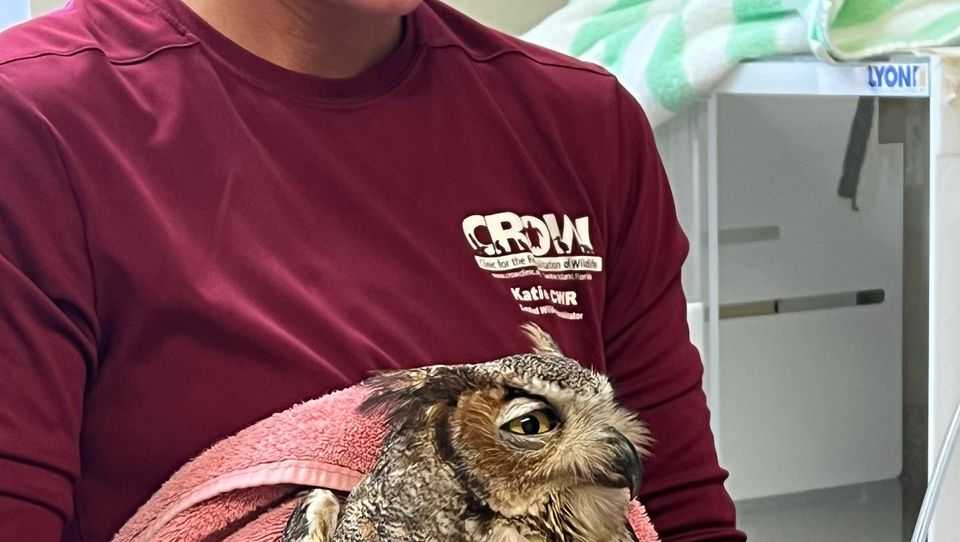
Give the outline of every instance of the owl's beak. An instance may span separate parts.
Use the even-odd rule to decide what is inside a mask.
[[[599,483],[606,486],[628,488],[630,492],[631,499],[635,499],[639,492],[643,473],[642,465],[636,449],[632,442],[621,433],[611,428],[612,435],[606,440],[613,452],[612,471],[604,474]]]

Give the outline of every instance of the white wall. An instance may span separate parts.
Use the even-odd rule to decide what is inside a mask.
[[[23,0],[4,0],[0,5],[0,30],[10,25],[16,24],[24,20],[27,15],[28,7],[28,3]]]
[[[954,410],[960,401],[960,316],[960,279],[960,211],[960,183],[955,182],[960,176],[960,112],[950,102],[949,96],[954,92],[953,83],[960,74],[960,67],[939,60],[934,62],[934,73],[930,81],[938,82],[931,89],[931,107],[940,114],[933,116],[931,151],[933,162],[931,193],[931,252],[930,256],[931,282],[930,328],[931,333],[930,356],[930,380],[931,408],[929,422],[929,439],[932,444],[929,467],[933,465],[934,455],[943,441]],[[942,489],[933,538],[934,542],[956,542],[960,528],[960,516],[956,513],[960,508],[960,457],[954,452],[953,460]],[[935,76],[945,69],[942,81]]]
[[[31,13],[35,16],[41,15],[63,6],[66,2],[66,0],[31,0]]]
[[[566,4],[566,0],[444,0],[449,4],[486,24],[510,33],[519,34],[529,29],[549,14]]]

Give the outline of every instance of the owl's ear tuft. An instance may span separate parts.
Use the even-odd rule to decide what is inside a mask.
[[[427,410],[433,405],[439,403],[454,404],[462,393],[471,386],[466,370],[451,366],[433,366],[424,368],[383,372],[379,373],[365,381],[364,385],[372,391],[358,408],[359,412],[364,414],[375,413],[383,414],[391,427],[396,428],[409,423],[420,424],[425,422]]]
[[[520,327],[532,344],[533,352],[539,354],[546,355],[565,356],[554,338],[536,324],[531,322],[527,322]]]

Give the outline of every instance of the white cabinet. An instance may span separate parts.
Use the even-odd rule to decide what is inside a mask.
[[[856,525],[872,514],[883,516],[890,540],[900,540],[913,523],[917,498],[897,478],[913,469],[921,480],[928,465],[922,461],[938,447],[960,393],[960,115],[941,88],[950,83],[941,60],[911,57],[889,63],[831,66],[803,58],[744,64],[707,103],[658,129],[657,136],[692,250],[683,275],[690,305],[691,328],[705,360],[705,384],[722,463],[732,472],[728,487],[750,519],[765,516],[782,531],[756,531],[785,533],[791,513],[813,524],[810,514],[834,517],[839,525]],[[873,108],[871,119],[854,199],[839,196],[838,190],[857,104]],[[936,542],[960,541],[959,520],[942,511],[935,526]],[[953,468],[939,510],[960,510],[960,467]],[[920,400],[919,415],[908,415],[909,423],[928,424],[927,438],[904,437],[904,412]],[[882,69],[914,74],[899,85],[877,87],[874,76]],[[837,499],[838,504],[811,508],[810,502]]]
[[[726,317],[722,309],[719,327],[719,415],[724,444],[721,453],[731,473],[729,488],[737,499],[747,499],[890,479],[900,474],[902,453],[902,361],[901,332],[903,159],[901,144],[879,145],[871,136],[859,185],[857,208],[836,194],[856,98],[835,97],[725,96],[718,101],[719,300],[721,308],[738,306],[748,310],[743,317]],[[769,312],[780,305],[822,296],[838,296],[834,307],[794,312]],[[859,292],[877,292],[877,304],[855,305]],[[759,304],[752,313],[748,304]]]

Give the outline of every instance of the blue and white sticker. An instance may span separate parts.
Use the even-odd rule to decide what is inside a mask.
[[[861,74],[862,82],[868,90],[879,95],[890,96],[926,96],[929,92],[929,72],[927,63],[872,63],[865,66]]]

